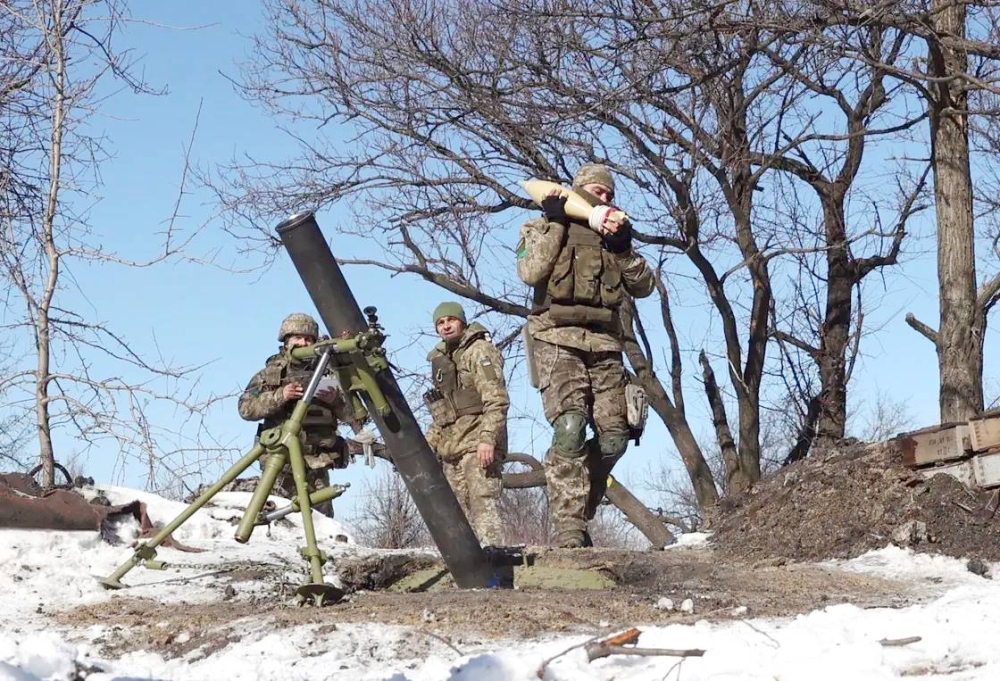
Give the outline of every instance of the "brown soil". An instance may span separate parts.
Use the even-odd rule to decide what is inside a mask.
[[[333,628],[342,623],[378,623],[413,626],[424,635],[456,643],[502,638],[525,638],[555,632],[596,634],[639,624],[689,623],[700,619],[719,620],[748,617],[792,615],[846,601],[862,607],[897,607],[914,601],[907,585],[860,574],[832,571],[809,565],[783,565],[780,560],[753,565],[737,560],[722,560],[711,550],[677,550],[643,553],[594,549],[572,551],[541,550],[533,556],[535,565],[596,571],[612,579],[617,586],[602,590],[519,589],[515,590],[465,591],[448,586],[422,593],[357,590],[339,604],[321,608],[293,606],[294,584],[282,583],[281,570],[261,568],[230,572],[218,587],[225,600],[213,604],[169,605],[149,598],[130,598],[127,592],[104,603],[68,610],[54,616],[58,622],[76,627],[99,624],[109,628],[97,642],[102,655],[113,658],[129,650],[150,649],[169,657],[183,656],[206,657],[238,638],[237,629],[247,624],[282,629],[307,623]],[[397,554],[376,559],[337,560],[349,590],[383,585],[429,565],[427,557],[401,557]],[[240,594],[240,581],[269,585],[265,593]],[[682,613],[676,609],[688,597],[695,603],[693,613]],[[675,611],[655,607],[663,597],[673,599]]]
[[[972,491],[950,476],[938,473],[929,479],[903,466],[898,451],[889,445],[869,446],[858,444],[825,456],[814,456],[779,470],[756,485],[750,494],[724,502],[714,524],[714,543],[722,555],[754,560],[779,557],[794,560],[816,560],[853,557],[891,543],[922,551],[975,560],[1000,561],[1000,516],[995,510],[997,499],[993,493]]]

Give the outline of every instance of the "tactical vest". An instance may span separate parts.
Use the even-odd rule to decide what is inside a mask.
[[[535,315],[548,310],[551,321],[558,326],[586,326],[616,333],[620,330],[618,309],[622,301],[621,279],[622,275],[618,259],[602,248],[602,237],[589,227],[569,221],[563,244],[549,277],[534,288],[533,309]]]
[[[301,440],[307,449],[307,453],[328,452],[339,451],[340,441],[337,431],[337,418],[332,409],[319,402],[314,400],[310,405],[302,421],[300,435]],[[266,385],[276,388],[297,382],[305,388],[311,377],[315,366],[305,363],[293,363],[284,358],[282,361],[268,362],[264,378]],[[262,430],[278,426],[292,414],[297,401],[289,401],[281,413],[264,420],[261,426]]]
[[[459,347],[452,354],[438,352],[431,359],[432,378],[434,385],[451,408],[456,418],[467,415],[481,415],[484,411],[484,405],[480,394],[474,385],[468,386],[462,385],[458,364],[464,351],[464,347]]]

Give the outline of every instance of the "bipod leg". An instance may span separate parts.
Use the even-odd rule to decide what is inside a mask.
[[[120,589],[128,586],[119,580],[138,564],[152,561],[156,555],[156,548],[194,514],[226,486],[234,480],[257,459],[264,450],[263,446],[258,443],[226,472],[218,482],[208,489],[154,536],[146,542],[139,543],[130,559],[117,568],[111,575],[98,581],[105,587],[111,589]],[[158,568],[166,567],[166,563],[159,563]]]
[[[260,437],[260,441],[267,455],[264,462],[261,477],[234,535],[234,539],[240,543],[247,543],[255,527],[259,522],[264,505],[272,491],[276,480],[288,460],[288,450],[279,428],[273,428],[263,432]]]
[[[317,606],[336,603],[344,597],[344,591],[325,582],[322,569],[326,557],[317,545],[305,463],[299,441],[291,438],[287,444],[290,462],[295,483],[299,508],[301,513],[306,546],[299,551],[309,563],[311,581],[304,584],[297,591],[297,597],[300,604],[304,604],[311,600]]]

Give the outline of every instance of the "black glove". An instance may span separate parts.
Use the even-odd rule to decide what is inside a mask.
[[[632,226],[630,221],[625,221],[614,234],[607,234],[603,236],[603,243],[606,250],[612,253],[619,254],[628,252],[632,246]]]
[[[565,222],[567,216],[565,212],[565,207],[567,199],[566,195],[557,195],[555,196],[547,196],[541,200],[541,206],[547,220],[551,222]]]

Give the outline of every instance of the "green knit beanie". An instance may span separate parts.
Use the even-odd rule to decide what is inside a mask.
[[[462,306],[457,302],[443,302],[436,307],[433,313],[433,321],[435,325],[441,318],[448,317],[454,317],[460,320],[463,324],[467,324],[466,314]]]

